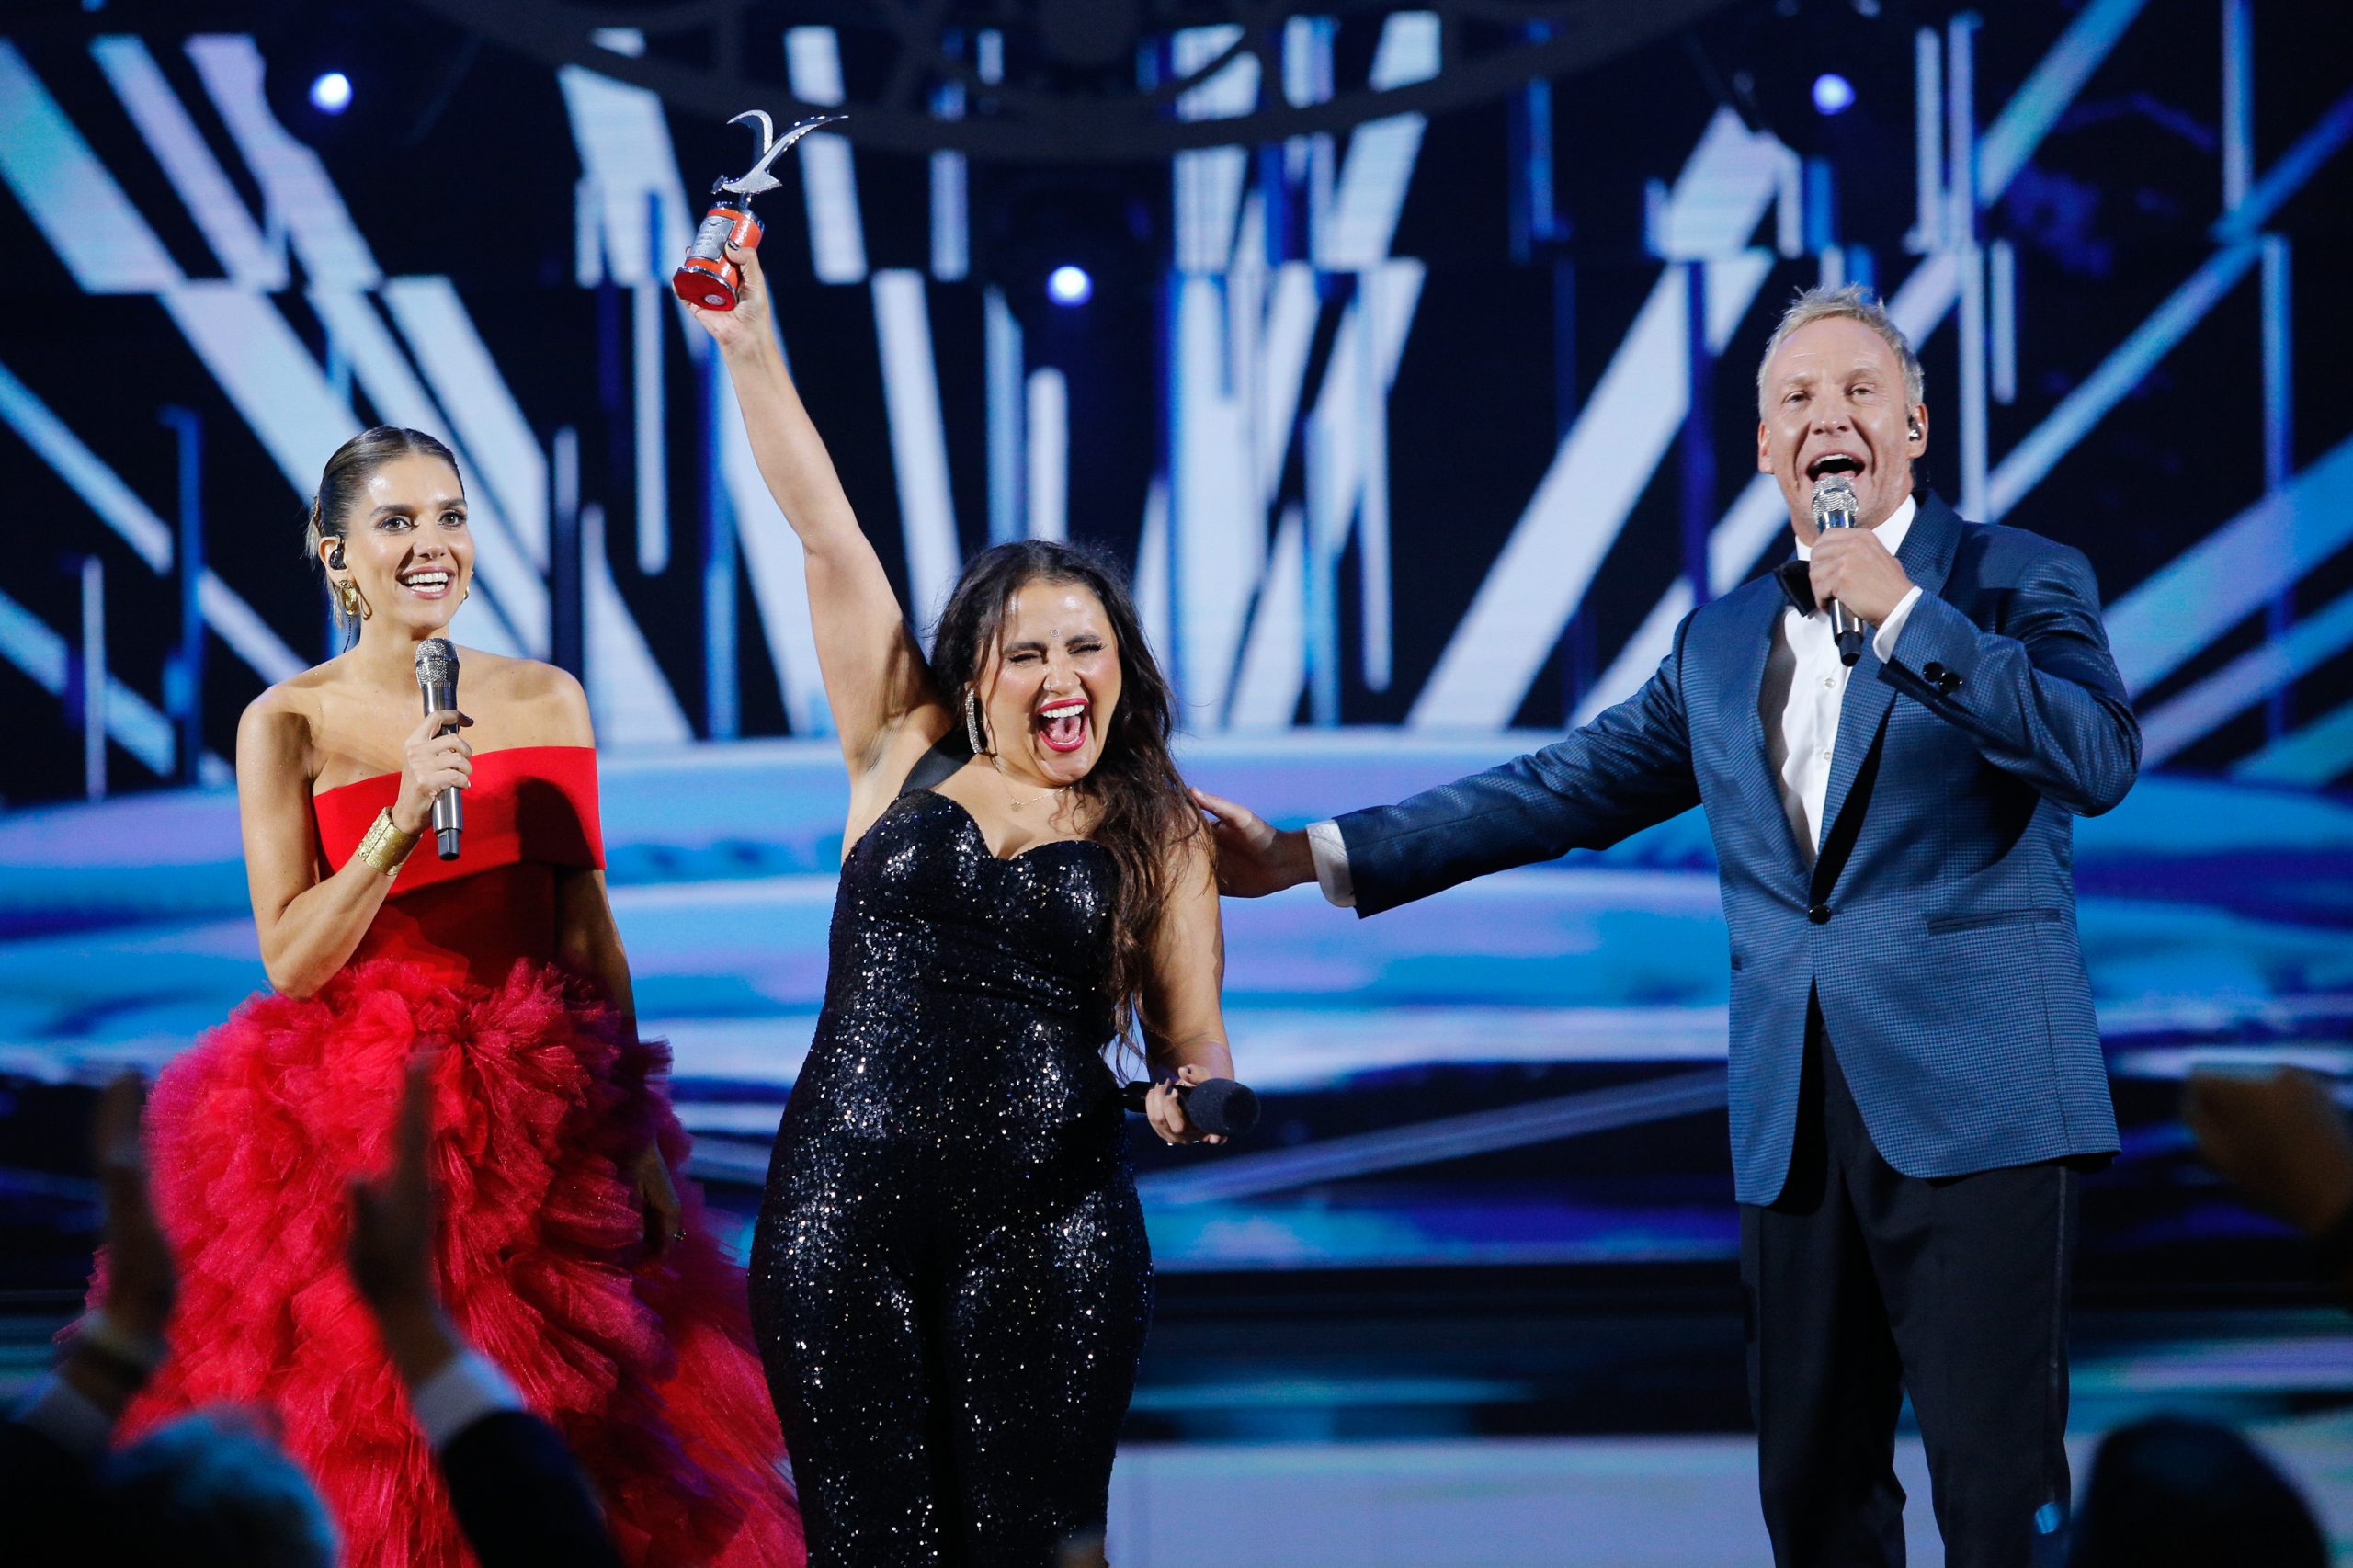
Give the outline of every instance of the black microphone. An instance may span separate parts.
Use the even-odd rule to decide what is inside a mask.
[[[1178,1096],[1188,1120],[1204,1133],[1223,1136],[1243,1136],[1253,1131],[1260,1119],[1258,1097],[1254,1090],[1233,1079],[1211,1078],[1194,1085],[1176,1085]],[[1150,1081],[1141,1080],[1123,1085],[1120,1094],[1129,1111],[1144,1112],[1148,1095],[1154,1085]]]
[[[1817,528],[1851,528],[1858,525],[1858,501],[1849,480],[1841,473],[1822,478],[1812,495],[1812,514]],[[1859,660],[1869,627],[1835,598],[1830,602],[1834,633],[1843,665],[1851,666]]]
[[[420,642],[415,654],[415,666],[426,713],[456,710],[460,662],[452,643],[445,638],[431,638]],[[431,820],[437,837],[438,857],[446,861],[460,858],[462,826],[462,809],[460,790],[454,785],[440,791],[432,802]],[[441,735],[454,733],[458,727],[454,722],[442,727]]]

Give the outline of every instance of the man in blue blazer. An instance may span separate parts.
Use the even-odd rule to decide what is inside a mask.
[[[1729,1093],[1764,1512],[1782,1567],[1901,1563],[1903,1493],[1891,1464],[1898,1405],[1909,1389],[1928,1454],[1937,1515],[1954,1567],[2028,1564],[2067,1507],[2065,1321],[2081,1170],[2117,1151],[2117,1134],[2074,910],[2072,819],[2112,809],[2136,777],[2141,738],[2102,628],[2093,573],[2079,551],[2018,529],[1968,523],[1913,482],[1929,424],[1914,351],[1874,298],[1854,287],[1802,293],[1775,330],[1759,372],[1758,463],[1785,494],[1800,559],[1694,611],[1644,688],[1556,744],[1409,800],[1285,834],[1212,796],[1224,891],[1248,897],[1311,880],[1365,916],[1491,871],[1608,846],[1697,804],[1706,808],[1731,936]],[[1853,486],[1859,527],[1816,531],[1813,490],[1835,473]],[[1873,629],[1856,663],[1842,663],[1827,607],[1834,600]]]

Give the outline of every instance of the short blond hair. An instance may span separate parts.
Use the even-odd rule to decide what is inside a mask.
[[[1801,328],[1824,319],[1849,319],[1861,323],[1879,335],[1893,352],[1902,369],[1907,408],[1924,403],[1924,376],[1921,365],[1907,338],[1872,291],[1859,282],[1835,286],[1821,285],[1800,291],[1784,312],[1769,338],[1758,366],[1756,380],[1760,415],[1765,405],[1767,369],[1786,340]]]

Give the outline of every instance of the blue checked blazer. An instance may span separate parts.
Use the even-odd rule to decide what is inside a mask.
[[[1697,610],[1678,626],[1673,650],[1642,690],[1557,744],[1409,800],[1338,818],[1359,915],[1370,915],[1490,871],[1606,846],[1702,804],[1717,852],[1730,937],[1729,1119],[1739,1199],[1770,1203],[1784,1187],[1794,1133],[1810,997],[1814,997],[1875,1146],[1897,1170],[1928,1178],[2118,1149],[2117,1131],[2075,922],[2071,820],[2115,807],[2136,777],[2142,739],[2103,631],[2093,571],[2080,551],[2011,528],[1971,524],[1926,494],[1897,557],[1921,593],[1884,665],[1868,646],[1843,695],[1818,861],[1807,870],[1768,761],[1759,693],[1775,623],[1788,600],[1769,574]]]

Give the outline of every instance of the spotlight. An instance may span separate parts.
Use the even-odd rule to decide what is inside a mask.
[[[1812,88],[1812,100],[1818,112],[1825,116],[1836,116],[1852,106],[1856,98],[1855,89],[1847,78],[1836,73],[1824,73],[1814,79]]]
[[[1086,270],[1074,265],[1063,264],[1053,268],[1047,279],[1047,294],[1055,303],[1065,306],[1076,306],[1086,303],[1091,296],[1093,287],[1091,278]]]
[[[337,179],[353,181],[387,165],[413,166],[415,151],[447,107],[481,47],[481,38],[416,5],[388,6],[359,0],[271,0],[271,4],[244,7],[256,16],[252,37],[266,63],[263,88],[269,113],[288,132],[317,150],[335,153]]]

